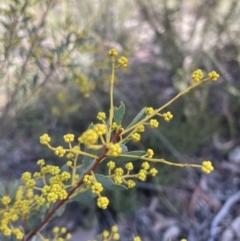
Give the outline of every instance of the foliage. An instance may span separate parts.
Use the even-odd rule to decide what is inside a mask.
[[[201,84],[210,81],[215,82],[220,76],[214,71],[210,72],[206,78],[203,78],[203,72],[199,69],[193,72],[192,77],[192,83],[184,90],[178,93],[175,97],[159,108],[145,107],[140,111],[130,123],[125,126],[121,123],[127,112],[124,103],[120,103],[119,108],[114,105],[114,91],[115,77],[117,70],[128,67],[128,59],[125,57],[118,58],[118,53],[115,49],[111,49],[108,53],[111,59],[112,67],[109,96],[110,108],[108,119],[106,112],[99,112],[96,117],[96,123],[91,123],[88,128],[76,139],[74,134],[70,133],[64,135],[63,139],[66,144],[66,147],[60,145],[55,147],[51,143],[51,137],[46,133],[40,136],[40,143],[50,149],[54,154],[60,158],[66,158],[65,163],[61,168],[59,166],[46,164],[45,160],[41,159],[36,162],[39,167],[39,171],[32,173],[27,171],[22,174],[21,178],[22,184],[11,188],[11,194],[6,192],[5,188],[1,185],[1,204],[2,208],[0,212],[1,218],[0,229],[5,237],[11,237],[12,239],[28,241],[37,236],[44,241],[50,238],[53,240],[70,240],[71,234],[67,233],[66,228],[61,228],[55,227],[51,237],[44,237],[42,230],[47,223],[55,216],[61,216],[64,211],[66,204],[74,201],[79,203],[88,202],[96,199],[96,203],[99,208],[104,209],[108,207],[110,200],[103,194],[108,190],[123,190],[135,188],[136,180],[145,181],[148,176],[156,176],[158,172],[153,164],[159,163],[179,167],[189,168],[190,167],[199,168],[204,172],[208,174],[214,170],[211,161],[207,160],[203,161],[202,164],[191,164],[187,163],[183,164],[170,162],[161,158],[154,158],[154,151],[150,148],[142,150],[129,150],[129,143],[139,142],[147,127],[154,129],[158,128],[159,124],[159,119],[169,123],[174,118],[170,111],[162,112],[167,108],[176,100]],[[106,231],[100,236],[99,240],[119,240],[119,234],[115,226],[110,233]],[[107,165],[107,173],[98,173],[96,168],[102,165]],[[141,162],[140,170],[136,170],[136,163]],[[141,240],[138,236],[133,240]]]

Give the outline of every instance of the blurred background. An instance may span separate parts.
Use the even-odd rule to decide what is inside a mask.
[[[191,83],[191,73],[200,67],[205,73],[214,70],[222,76],[217,83],[206,83],[180,99],[169,108],[175,118],[169,123],[161,122],[158,129],[148,130],[142,137],[142,141],[132,148],[146,149],[151,147],[157,156],[175,162],[200,164],[204,160],[212,160],[216,170],[208,176],[195,169],[180,169],[162,165],[155,165],[159,172],[158,176],[144,183],[138,183],[137,188],[126,192],[111,192],[107,194],[111,201],[109,209],[105,211],[98,210],[95,206],[95,202],[69,205],[61,220],[53,220],[52,225],[64,225],[72,232],[74,241],[92,239],[103,230],[115,224],[120,226],[121,240],[132,240],[133,236],[140,235],[143,241],[178,240],[185,237],[189,241],[229,241],[240,240],[240,190],[240,140],[239,136],[240,118],[240,64],[240,2],[236,0],[204,0],[200,1],[180,0],[120,0],[116,1],[104,0],[2,0],[0,4],[0,181],[7,185],[20,177],[23,171],[37,171],[36,160],[43,158],[49,163],[62,165],[65,161],[57,158],[46,147],[39,145],[39,136],[48,132],[55,145],[61,145],[62,136],[67,133],[73,133],[78,137],[91,121],[96,121],[96,113],[109,110],[108,94],[110,70],[110,62],[107,53],[110,48],[116,48],[120,54],[129,58],[129,67],[118,72],[115,93],[115,102],[117,106],[122,100],[128,109],[124,122],[128,123],[144,106],[160,107]]]

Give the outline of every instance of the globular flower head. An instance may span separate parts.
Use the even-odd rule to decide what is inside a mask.
[[[97,182],[96,182],[91,186],[92,192],[93,193],[94,193],[98,195],[103,191],[103,188],[101,183]]]
[[[122,149],[120,145],[118,144],[111,144],[108,146],[109,152],[108,150],[108,155],[111,156],[117,157],[118,156],[122,153]]]
[[[137,125],[136,131],[140,133],[144,132],[145,130],[145,129],[144,125],[139,125],[138,127]]]
[[[107,197],[99,197],[97,200],[97,204],[99,208],[104,209],[106,209],[109,203],[109,201]]]
[[[127,58],[123,57],[121,57],[118,61],[119,64],[123,67],[127,67],[128,63],[128,62]]]
[[[142,181],[145,181],[147,176],[146,171],[147,170],[141,169],[137,175],[137,178]]]
[[[97,116],[97,119],[102,121],[106,119],[106,114],[103,112],[99,112]]]
[[[99,137],[105,134],[107,130],[106,125],[104,124],[95,124],[94,126],[94,130],[97,134]]]
[[[46,165],[45,164],[45,163],[44,159],[41,159],[37,161],[37,165],[42,166]]]
[[[156,175],[158,172],[159,171],[155,168],[151,168],[150,170],[150,174],[153,176],[157,176]]]
[[[195,83],[197,83],[201,81],[203,77],[203,73],[202,70],[199,69],[195,71],[192,73],[192,78]]]
[[[164,120],[167,122],[168,122],[173,118],[173,114],[172,116],[171,112],[167,111],[169,112],[164,113],[163,116]]]
[[[108,238],[110,234],[109,231],[105,230],[104,230],[102,234],[104,238]]]
[[[217,79],[221,76],[215,71],[213,71],[208,74],[209,79],[211,79],[213,81],[217,81]]]
[[[203,161],[202,166],[202,171],[206,173],[207,174],[211,173],[214,169],[214,167],[212,165],[211,161]]]
[[[116,57],[118,54],[117,50],[113,48],[111,50],[110,49],[108,53],[111,57],[112,56]]]
[[[124,174],[124,170],[120,167],[121,168],[116,168],[115,170],[115,174],[118,176],[122,176]]]
[[[73,142],[75,137],[74,134],[67,134],[63,136],[63,138],[66,143],[69,143]]]
[[[107,167],[111,170],[113,170],[115,167],[115,162],[111,161],[110,160],[107,164]]]
[[[127,186],[129,189],[134,187],[136,184],[133,180],[128,180],[127,182]]]
[[[129,171],[133,170],[134,167],[133,166],[132,162],[128,162],[125,166],[125,168]]]
[[[118,126],[116,122],[113,122],[112,127],[113,130],[117,131],[120,127],[119,124]]]
[[[154,154],[153,150],[151,149],[147,149],[147,156],[150,158],[152,158]]]
[[[60,146],[56,148],[55,151],[55,155],[60,156],[58,157],[63,157],[66,152],[63,148],[64,147]]]
[[[136,142],[140,141],[141,137],[141,135],[137,133],[133,133],[131,136],[131,137],[134,142]]]
[[[149,123],[151,128],[158,128],[159,124],[159,122],[155,119],[151,119]]]
[[[39,140],[40,138],[40,143],[46,145],[51,141],[51,136],[50,138],[48,134],[44,134],[41,136],[40,136]]]
[[[148,170],[150,167],[148,162],[143,162],[142,165],[141,165],[144,170]]]
[[[11,198],[8,196],[3,196],[1,200],[2,204],[7,205],[11,202]]]
[[[147,107],[145,110],[145,114],[148,115],[152,114],[154,111],[155,110],[151,107]]]
[[[88,146],[88,145],[92,145],[92,144],[96,143],[97,139],[98,139],[98,135],[96,131],[92,129],[89,129],[83,133],[81,137],[78,138],[79,142],[82,143],[83,143]]]
[[[141,241],[141,238],[139,236],[135,236],[137,237],[134,237],[133,241]]]

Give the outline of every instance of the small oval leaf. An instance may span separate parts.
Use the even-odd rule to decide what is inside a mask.
[[[115,121],[117,125],[121,125],[123,118],[125,114],[125,106],[123,102],[122,101],[120,105],[117,109],[115,106],[114,111],[114,121]]]
[[[128,127],[124,129],[127,129],[139,122],[142,118],[143,119],[144,114],[145,116],[145,111],[146,107],[144,107],[137,115],[133,120],[128,126]]]

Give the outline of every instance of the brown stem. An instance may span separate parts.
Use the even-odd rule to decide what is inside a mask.
[[[25,241],[30,241],[36,234],[46,223],[50,221],[51,218],[54,214],[63,204],[67,202],[67,201],[71,196],[83,183],[83,176],[78,182],[76,187],[75,187],[71,190],[68,193],[68,195],[66,199],[62,200],[49,212],[45,218],[29,235],[26,239]],[[106,146],[103,152],[99,158],[96,161],[90,170],[84,174],[88,174],[95,169],[98,165],[103,159],[106,155],[108,151],[108,149]],[[114,143],[119,137],[121,133],[121,130],[119,130],[112,139],[111,142]]]

